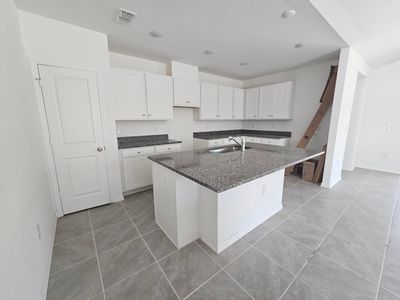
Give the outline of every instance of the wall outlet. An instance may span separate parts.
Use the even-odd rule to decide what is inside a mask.
[[[38,237],[38,239],[41,239],[41,233],[40,224],[36,224],[36,228]]]

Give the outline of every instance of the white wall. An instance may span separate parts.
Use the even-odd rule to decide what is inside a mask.
[[[363,77],[368,77],[370,70],[369,66],[354,49],[352,47],[341,49],[340,55],[338,72],[336,84],[329,131],[328,145],[324,172],[322,186],[327,187],[331,187],[341,180],[341,176],[345,152],[348,133],[357,83],[360,75]]]
[[[355,162],[356,166],[390,172],[400,174],[400,77],[400,62],[378,69],[372,71],[369,77],[364,111],[361,123]]]
[[[279,73],[248,80],[243,83],[245,88],[291,80],[295,82],[294,99],[294,111],[293,120],[287,121],[243,121],[243,128],[249,129],[272,130],[292,131],[291,146],[296,146],[315,114],[320,104],[320,99],[329,77],[331,65],[337,65],[338,61],[334,60]],[[331,110],[329,110],[322,121],[320,126],[307,148],[319,150],[326,144],[329,130],[330,114]]]
[[[237,129],[241,129],[241,121],[197,121],[193,119],[193,108],[183,108],[173,107],[174,119],[166,121],[117,121],[118,136],[150,135],[153,134],[169,134],[169,138],[183,140],[182,149],[191,149],[193,146],[193,132],[199,131]],[[163,74],[167,74],[169,67],[163,63],[115,53],[110,53],[110,61],[112,66],[125,68],[148,72]],[[202,72],[199,72],[199,81],[220,84],[236,87],[242,87],[241,81]]]
[[[110,79],[110,64],[107,37],[105,34],[97,32],[25,12],[20,11],[20,20],[22,29],[22,33],[27,54],[32,65],[32,70],[37,72],[36,67],[37,64],[44,64],[84,69],[95,71],[98,77],[101,101],[104,105],[103,109],[104,129],[107,153],[107,161],[108,165],[110,186],[112,201],[118,201],[123,199],[121,181],[116,135],[115,121],[106,112],[111,111],[112,97]]]
[[[359,75],[357,81],[356,89],[354,97],[354,101],[350,119],[350,121],[346,146],[343,164],[343,169],[349,171],[353,171],[356,165],[356,152],[360,134],[361,121],[365,105],[365,99],[367,87],[368,79]]]
[[[45,299],[50,266],[56,219],[52,202],[49,182],[43,153],[39,118],[29,65],[24,52],[17,15],[17,11],[12,0],[1,0],[0,5],[0,38],[1,42],[0,53],[0,142],[0,234],[1,238],[0,257],[0,298],[9,300],[30,299]],[[36,224],[40,225],[41,235],[39,239]]]

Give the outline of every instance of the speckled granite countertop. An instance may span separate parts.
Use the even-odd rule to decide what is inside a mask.
[[[154,145],[171,144],[182,143],[182,141],[174,140],[169,138],[167,134],[162,134],[158,135],[154,135],[138,136],[122,137],[118,137],[118,149],[122,149],[140,147],[152,146]]]
[[[278,139],[285,138],[291,138],[291,132],[281,131],[277,131],[255,130],[239,129],[237,130],[230,130],[216,131],[196,132],[192,133],[194,138],[210,140],[213,139],[217,139],[226,138],[230,136],[238,136],[238,135],[255,137],[268,138]]]
[[[224,153],[209,153],[207,149],[195,150],[178,152],[167,154],[150,156],[149,159],[162,165],[218,193],[225,191],[245,183],[306,160],[321,155],[322,151],[317,152],[303,149],[248,143],[249,148],[243,153],[239,151]]]

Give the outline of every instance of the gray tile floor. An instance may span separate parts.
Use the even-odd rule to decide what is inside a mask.
[[[284,209],[217,256],[200,240],[177,250],[154,222],[152,190],[127,197],[125,201],[69,215],[58,220],[47,299],[248,299],[380,299],[400,299],[400,176],[357,169],[352,172],[343,172],[343,180],[332,189],[324,189],[293,177],[285,177]]]

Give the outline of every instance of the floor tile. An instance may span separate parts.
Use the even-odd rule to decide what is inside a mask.
[[[386,259],[382,276],[381,286],[397,294],[398,295],[400,295],[400,263],[399,258],[395,261],[388,260]]]
[[[311,225],[327,233],[335,224],[340,216],[336,212],[332,210],[327,207],[321,207],[318,202],[313,201],[308,203],[294,214],[295,217],[299,217],[306,221],[310,225]]]
[[[377,299],[378,300],[400,300],[400,296],[398,296],[383,288],[380,288],[379,293]]]
[[[154,211],[152,211],[132,219],[135,224],[142,235],[144,235],[153,231],[159,228],[155,221]]]
[[[130,219],[111,225],[102,228],[98,230],[94,231],[94,235],[97,249],[98,253],[100,253],[111,248],[118,246],[123,243],[137,238],[139,237],[139,234],[133,225]]]
[[[122,281],[106,290],[106,294],[107,300],[120,300],[129,299],[152,300],[170,300],[177,299],[176,295],[159,268],[156,263],[139,272],[131,277]]]
[[[325,232],[308,224],[307,221],[297,217],[292,216],[287,220],[275,229],[308,247],[314,250],[318,246],[326,234]]]
[[[154,260],[147,248],[141,239],[137,239],[99,254],[99,260],[104,284],[105,288],[109,287],[114,284],[123,279],[149,265],[154,262]]]
[[[188,298],[190,300],[249,300],[252,298],[237,284],[223,271],[219,273],[204,285]]]
[[[298,191],[293,188],[293,189],[286,190],[283,192],[282,203],[283,201],[283,206],[293,211],[299,208],[312,199],[313,198],[306,193],[302,193]]]
[[[383,254],[366,247],[361,247],[349,241],[343,240],[331,235],[323,243],[317,252],[331,259],[339,264],[348,268],[368,279],[374,282],[378,282],[380,274]]]
[[[400,236],[398,233],[392,232],[391,231],[390,235],[387,249],[386,258],[390,260],[394,260],[395,261],[400,259]]]
[[[153,255],[157,260],[162,258],[178,249],[175,246],[169,239],[162,231],[163,230],[158,229],[148,234],[143,236],[143,237],[145,241],[149,247]]]
[[[88,299],[102,292],[101,281],[97,262],[96,258],[91,258],[73,266],[50,277],[48,287],[47,296],[47,300],[56,300],[75,299],[79,300],[84,299]]]
[[[267,226],[272,229],[276,227],[285,221],[293,212],[293,210],[284,206],[283,207],[283,208],[274,215],[264,222],[266,226]]]
[[[277,264],[254,249],[250,249],[242,255],[225,269],[226,271],[256,299],[278,299],[283,293],[289,285],[293,277],[289,272],[285,270]]]
[[[91,232],[91,229],[89,215],[87,210],[75,213],[64,216],[58,219],[57,224],[56,230],[55,239],[54,243],[57,243],[65,241],[81,235],[87,233]]]
[[[322,189],[319,185],[303,181],[301,181],[301,182],[292,187],[290,190],[299,194],[303,195],[308,198],[312,198],[318,194]]]
[[[312,287],[320,291],[325,295],[332,299],[344,300],[349,299],[361,299],[366,300],[375,298],[376,290],[376,285],[364,279],[353,272],[348,270],[316,253],[301,272],[299,278],[304,281]]]
[[[331,231],[331,234],[340,238],[344,240],[350,241],[357,244],[362,247],[368,247],[366,248],[376,249],[373,251],[384,251],[386,240],[385,225],[378,222],[368,223],[359,223],[358,220],[353,220],[347,216],[343,216]]]
[[[55,273],[62,270],[71,265],[77,263],[81,261],[95,256],[95,251],[92,234],[91,233],[87,233],[71,240],[54,245],[51,267],[51,273]]]
[[[106,205],[92,209],[89,211],[93,228],[93,230],[96,230],[106,226],[110,225],[129,219],[128,215],[120,203],[115,203]]]
[[[248,243],[253,244],[255,243],[269,232],[272,230],[268,223],[269,220],[266,221],[251,231],[243,237]]]
[[[180,297],[185,297],[214,275],[220,269],[196,243],[191,243],[173,254],[165,258],[159,262],[161,267],[172,284]]]
[[[253,246],[267,256],[271,258],[287,270],[293,274],[296,274],[301,268],[307,260],[313,251],[285,235],[280,233],[276,231],[273,231]]]
[[[140,192],[128,195],[127,195],[124,197],[126,201],[136,200],[145,199],[153,199],[153,191],[154,190],[151,189],[147,190]]]
[[[100,293],[95,296],[87,300],[104,300],[105,298],[103,293]]]
[[[123,201],[123,203],[122,203],[125,207],[128,213],[131,217],[132,218],[134,218],[143,214],[154,210],[154,202],[152,198],[145,194],[144,196],[140,196],[139,198],[131,198],[128,200]]]
[[[219,266],[224,267],[233,260],[245,251],[250,248],[250,244],[243,239],[240,239],[232,245],[220,253],[218,254],[216,253],[211,249],[201,240],[197,241],[202,249],[204,249],[208,254]]]
[[[298,279],[296,279],[291,285],[287,291],[282,298],[282,300],[329,300],[329,298],[322,294],[318,291],[312,288],[308,285],[302,281]]]

